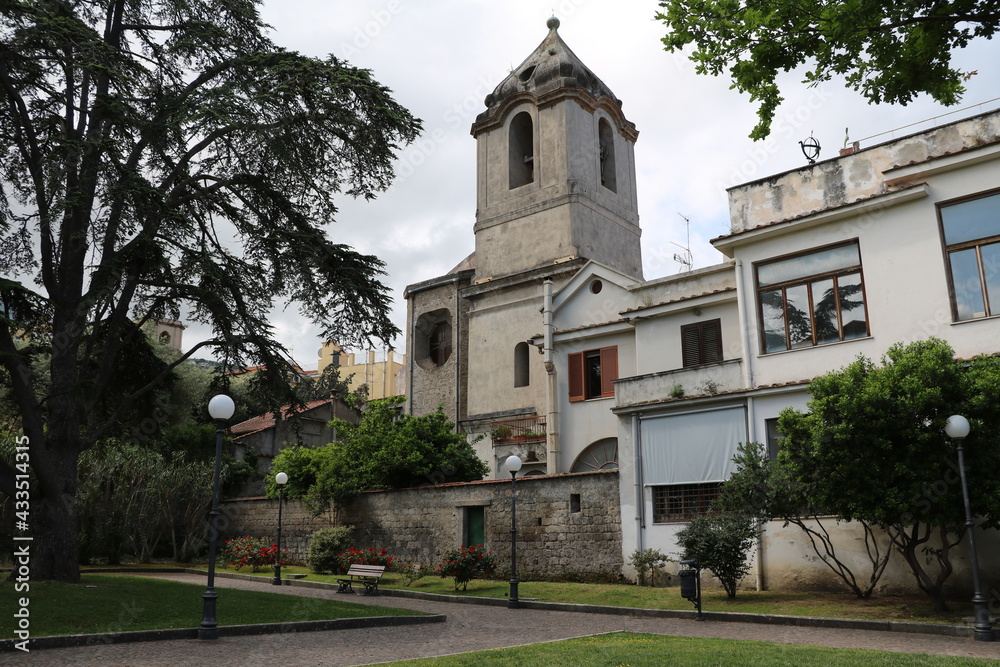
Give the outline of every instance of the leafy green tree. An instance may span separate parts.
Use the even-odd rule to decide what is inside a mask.
[[[708,569],[718,578],[729,598],[735,598],[740,583],[750,570],[749,557],[750,551],[759,539],[760,525],[753,516],[744,512],[715,511],[695,517],[677,533],[677,543],[682,549],[682,559],[698,559],[701,567]]]
[[[956,104],[964,91],[963,83],[972,74],[952,67],[952,52],[979,38],[991,39],[1000,24],[1000,8],[994,0],[970,0],[963,2],[855,0],[851,2],[771,0],[749,3],[726,0],[661,0],[658,16],[670,30],[663,39],[667,51],[679,51],[693,43],[692,58],[699,74],[719,75],[727,68],[734,89],[750,94],[751,101],[759,103],[759,123],[749,135],[756,140],[768,136],[775,110],[782,100],[777,81],[779,74],[806,64],[805,84],[814,85],[840,75],[870,102],[906,104],[923,92],[944,105]]]
[[[275,458],[272,469],[286,472],[290,477],[286,490],[288,497],[301,497],[314,513],[320,513],[332,505],[349,503],[362,491],[374,489],[403,488],[432,484],[482,479],[488,472],[488,465],[479,458],[465,436],[454,431],[454,426],[442,412],[418,417],[402,414],[397,409],[405,399],[398,397],[371,401],[358,424],[334,419],[340,441],[312,450],[300,447],[286,449]],[[268,496],[278,496],[273,476],[267,486]]]
[[[18,427],[29,438],[36,483],[32,490],[33,578],[77,581],[77,465],[81,452],[153,408],[142,404],[182,361],[204,346],[214,346],[226,369],[264,364],[275,388],[287,383],[288,353],[275,339],[267,315],[277,303],[297,303],[303,315],[322,325],[324,338],[358,346],[391,339],[398,331],[389,318],[390,293],[381,280],[384,263],[329,240],[324,227],[334,219],[338,195],[372,198],[392,181],[394,153],[416,137],[421,125],[368,73],[332,56],[321,60],[281,49],[266,36],[256,0],[152,0],[148,2],[60,0],[9,0],[0,14],[0,265],[0,358],[17,409]],[[178,318],[183,310],[185,318],[210,325],[214,336],[166,365],[136,364],[149,348],[140,326],[162,317]],[[46,392],[39,399],[30,366],[39,355],[47,355]],[[14,470],[1,465],[0,492],[13,495]]]
[[[953,571],[949,553],[964,537],[965,514],[955,448],[942,429],[951,414],[965,414],[973,426],[965,445],[972,509],[979,515],[981,527],[1000,527],[1000,480],[995,473],[1000,465],[1000,413],[995,404],[996,389],[1000,388],[1000,361],[992,357],[956,362],[952,348],[939,339],[892,345],[879,366],[863,356],[847,367],[818,378],[810,384],[809,414],[789,409],[783,412],[778,423],[784,436],[780,458],[792,480],[802,480],[811,505],[826,510],[845,520],[861,520],[884,529],[912,572],[919,588],[929,596],[938,611],[946,608],[942,587]]]

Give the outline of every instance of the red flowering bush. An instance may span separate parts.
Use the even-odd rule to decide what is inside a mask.
[[[250,536],[237,537],[226,541],[223,549],[222,560],[237,570],[249,565],[252,572],[257,572],[261,568],[276,565],[277,545],[266,537],[257,538]],[[282,552],[281,565],[286,565],[288,549],[284,548]]]
[[[380,565],[390,568],[396,559],[388,555],[387,549],[383,548],[368,547],[360,549],[352,547],[342,552],[336,556],[336,562],[341,572],[346,572],[352,564],[373,565]]]
[[[496,569],[496,559],[492,552],[486,552],[482,544],[468,547],[464,546],[447,552],[438,568],[438,574],[442,577],[454,577],[455,590],[467,590],[467,583],[475,578],[484,578],[493,574]]]

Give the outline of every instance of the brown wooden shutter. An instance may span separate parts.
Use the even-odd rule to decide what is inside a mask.
[[[713,363],[723,361],[722,343],[721,336],[721,320],[717,319],[710,321],[704,322],[702,329],[703,350],[702,359],[702,363]]]
[[[601,377],[601,397],[614,396],[614,388],[613,381],[618,379],[617,347],[609,347],[600,349]]]
[[[568,355],[568,372],[569,398],[570,402],[575,402],[585,400],[584,375],[584,356],[582,352],[580,353],[572,353]]]
[[[688,367],[700,365],[701,361],[700,347],[699,324],[689,324],[681,327],[682,357],[682,361],[683,367]]]
[[[684,368],[723,361],[721,334],[721,319],[707,321],[681,326],[682,356],[682,363]]]

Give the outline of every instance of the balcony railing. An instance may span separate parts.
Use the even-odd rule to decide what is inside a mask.
[[[511,419],[499,420],[491,422],[491,435],[493,444],[510,444],[520,442],[531,442],[545,440],[546,436],[546,416],[532,416]]]

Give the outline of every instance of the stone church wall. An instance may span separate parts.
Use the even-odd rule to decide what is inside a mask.
[[[486,480],[478,482],[448,484],[420,488],[363,493],[351,506],[333,516],[312,517],[298,501],[285,501],[282,520],[282,543],[289,548],[292,561],[304,561],[309,535],[320,528],[342,524],[355,526],[357,547],[386,547],[392,556],[404,561],[436,566],[446,551],[466,543],[466,516],[482,507],[486,548],[496,554],[503,576],[509,576],[511,511],[510,480]],[[617,580],[623,567],[617,471],[518,478],[517,485],[517,544],[519,580],[584,579]],[[277,523],[277,500],[258,498],[223,502],[220,524],[225,539],[242,535],[275,536]]]

